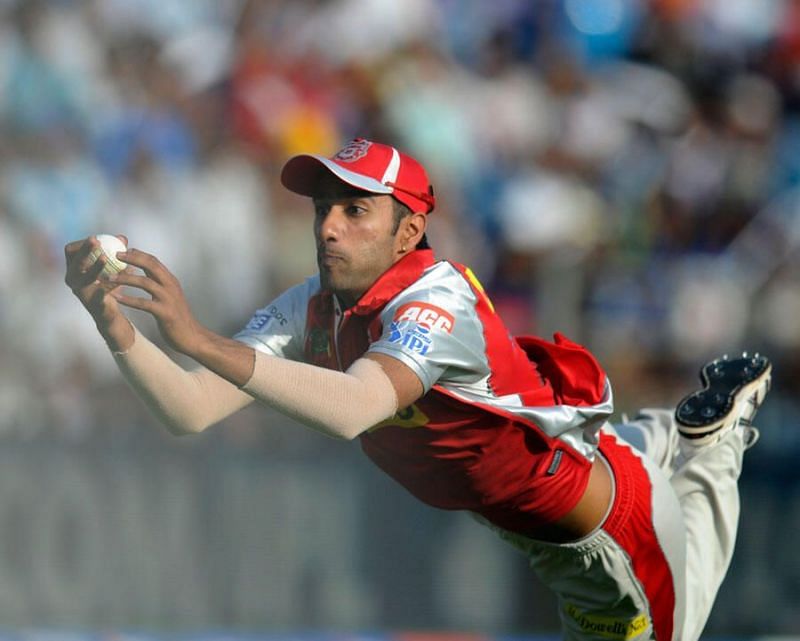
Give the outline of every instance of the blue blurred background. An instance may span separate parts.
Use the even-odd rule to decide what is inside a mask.
[[[296,152],[332,153],[352,136],[365,136],[396,144],[424,161],[433,178],[439,202],[429,236],[439,255],[471,264],[514,333],[563,333],[593,349],[606,367],[615,389],[618,415],[648,405],[671,405],[695,386],[697,367],[709,357],[742,349],[765,352],[774,360],[774,390],[759,416],[763,440],[746,458],[739,548],[708,628],[709,636],[800,635],[800,557],[794,544],[800,529],[800,376],[800,1],[779,0],[0,0],[0,619],[8,630],[110,630],[342,631],[437,630],[488,634],[551,634],[558,629],[554,602],[517,555],[467,518],[423,508],[371,467],[354,445],[328,441],[266,410],[251,407],[199,438],[166,437],[123,384],[90,319],[63,284],[63,244],[97,232],[125,233],[132,245],[158,255],[180,279],[201,322],[230,335],[273,296],[315,271],[309,204],[281,188],[277,176],[285,159]],[[136,315],[141,330],[157,340],[152,322]]]

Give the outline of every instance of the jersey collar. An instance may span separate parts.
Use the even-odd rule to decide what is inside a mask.
[[[384,272],[350,310],[353,314],[365,315],[383,308],[390,300],[417,280],[425,270],[434,264],[435,260],[433,250],[429,249],[420,249],[412,252],[397,262]]]

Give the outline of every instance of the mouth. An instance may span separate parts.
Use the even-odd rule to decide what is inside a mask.
[[[331,267],[346,261],[346,257],[342,254],[322,249],[323,250],[318,250],[318,262],[320,266]]]

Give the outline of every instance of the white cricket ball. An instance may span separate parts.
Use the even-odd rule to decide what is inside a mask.
[[[99,234],[95,236],[100,245],[90,255],[93,265],[102,253],[106,258],[106,262],[104,267],[100,274],[99,278],[107,278],[112,275],[122,272],[127,266],[127,263],[117,258],[117,253],[126,251],[127,247],[118,237],[108,234]]]

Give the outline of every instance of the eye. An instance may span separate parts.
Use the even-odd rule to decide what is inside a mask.
[[[367,208],[355,203],[352,203],[347,206],[345,210],[348,216],[352,216],[357,217],[367,213]]]

